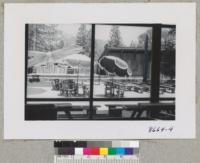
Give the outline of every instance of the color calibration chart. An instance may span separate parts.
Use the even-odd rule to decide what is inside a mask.
[[[139,141],[55,141],[54,144],[55,155],[54,156],[54,163],[139,163]]]

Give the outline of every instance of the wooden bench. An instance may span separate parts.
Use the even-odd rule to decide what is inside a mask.
[[[40,76],[38,75],[32,75],[32,76],[29,80],[29,82],[40,82]]]
[[[138,103],[140,104],[132,105],[118,105],[114,104],[112,105],[110,104],[105,106],[108,106],[108,114],[106,115],[97,115],[96,109],[100,106],[94,106],[93,109],[93,117],[97,119],[114,119],[119,120],[117,119],[144,120],[151,120],[155,119],[166,120],[175,120],[175,103]],[[73,105],[70,103],[60,103],[56,104],[26,104],[25,107],[25,120],[56,120],[77,119],[89,119],[90,113],[90,107],[88,106]],[[122,111],[128,111],[132,112],[130,117],[123,117],[122,115]],[[78,112],[83,112],[81,113]]]
[[[139,106],[140,114],[141,116],[142,112],[146,111],[147,113],[147,117],[151,118],[167,120],[174,120],[175,118],[175,103],[139,103],[138,106]],[[163,117],[161,111],[163,111],[167,114],[169,115],[167,117],[163,119]],[[170,116],[171,113],[174,116]]]
[[[118,117],[123,118],[122,116],[122,112],[125,111],[133,111],[133,107],[134,108],[138,107],[138,105],[119,105],[113,104],[109,104],[105,106],[109,107],[108,108],[108,116],[111,117]]]
[[[54,104],[54,107],[57,113],[57,118],[58,120],[65,119],[71,119],[70,111],[72,107],[72,104],[70,103],[57,103],[59,104]]]
[[[165,89],[165,92],[171,93],[175,93],[175,85],[163,84],[161,84],[160,87],[161,88]]]
[[[62,103],[60,104],[55,104],[55,110],[57,110],[57,118],[58,120],[75,119],[89,119],[90,113],[89,115],[90,107],[88,106],[73,105],[69,103]],[[94,105],[96,106],[93,106],[93,111],[95,115],[96,113],[96,109],[97,111],[98,106]],[[81,112],[83,113],[80,113]]]
[[[165,112],[160,112],[159,114],[159,118],[162,119],[175,120],[175,114],[173,114]]]
[[[137,105],[114,105],[116,104],[111,105],[107,105],[109,110],[109,117],[114,117],[123,118],[122,115],[122,111],[132,111],[132,114],[130,118],[127,118],[125,119],[140,120],[144,119],[149,120],[161,119],[166,120],[174,120],[175,118],[175,104],[173,103],[140,103]],[[146,114],[145,116],[143,115]]]
[[[55,104],[55,109],[57,112],[57,119],[59,120],[74,119],[79,117],[80,117],[80,118],[85,116],[82,114],[74,114],[71,112],[79,112],[86,111],[85,115],[87,115],[88,114],[89,106],[74,106],[70,103],[62,103],[60,104]]]
[[[143,93],[143,87],[139,85],[135,85],[134,87],[134,91],[138,93]]]
[[[150,92],[150,85],[139,83],[141,84],[134,84],[134,91],[140,93],[146,92]]]

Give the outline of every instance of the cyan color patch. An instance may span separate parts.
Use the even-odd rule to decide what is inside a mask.
[[[116,154],[119,155],[124,155],[125,153],[125,149],[123,148],[117,148],[116,150]]]

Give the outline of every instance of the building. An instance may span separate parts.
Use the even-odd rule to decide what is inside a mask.
[[[128,65],[133,77],[139,77],[143,78],[143,81],[146,81],[151,78],[151,50],[146,50],[143,48],[122,47],[117,48],[115,47],[109,47],[105,44],[104,50],[99,59],[104,56],[115,56],[120,58],[124,60]],[[175,77],[175,49],[170,49],[172,50],[166,49],[162,49],[161,52],[160,68],[161,76],[162,79],[174,79]],[[98,67],[97,68],[97,73],[101,74],[105,74],[105,72]]]
[[[124,60],[128,65],[132,73],[132,76],[137,77],[143,77],[145,81],[146,80],[149,78],[150,78],[151,66],[151,56],[150,51],[148,51],[143,48],[122,47],[118,48],[114,47],[109,47],[106,45],[102,54],[99,58],[99,59],[104,56],[115,56],[120,58]],[[97,73],[103,74],[103,72],[99,67],[97,69]]]

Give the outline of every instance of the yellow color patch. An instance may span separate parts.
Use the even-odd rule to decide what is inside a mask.
[[[100,148],[100,155],[108,155],[108,148]]]

